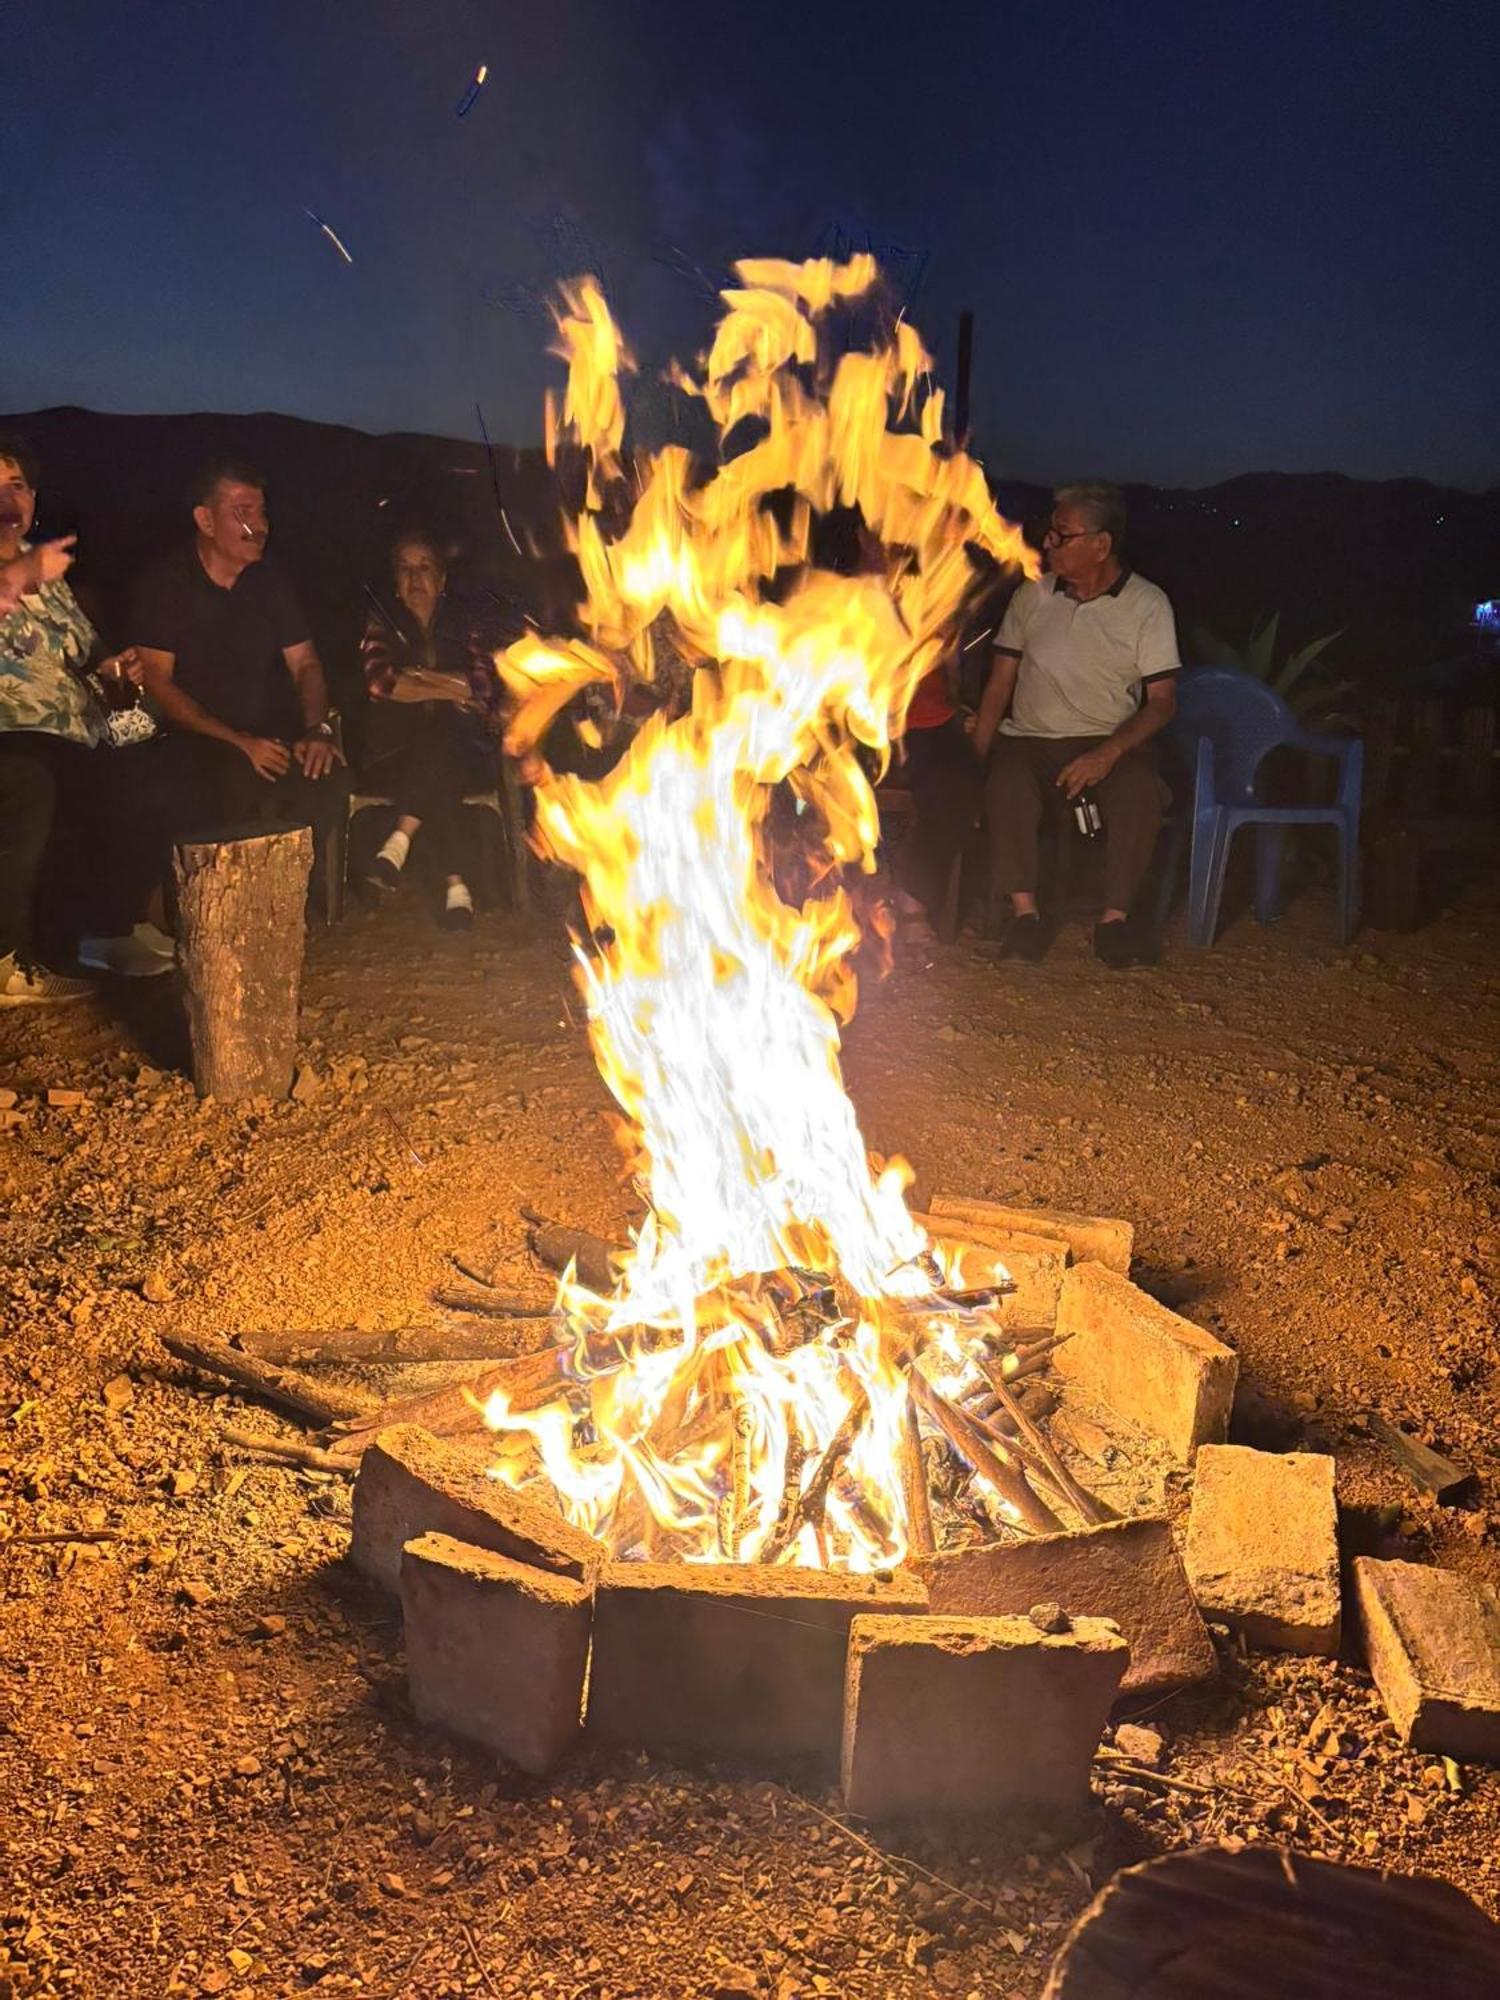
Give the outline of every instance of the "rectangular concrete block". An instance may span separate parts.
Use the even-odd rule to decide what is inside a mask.
[[[1139,1517],[1002,1545],[918,1558],[912,1564],[928,1588],[931,1611],[936,1615],[987,1617],[1023,1614],[1036,1604],[1054,1601],[1070,1614],[1114,1620],[1128,1644],[1131,1657],[1119,1690],[1123,1699],[1162,1694],[1212,1676],[1217,1668],[1213,1645],[1194,1600],[1167,1520]]]
[[[583,1578],[599,1565],[605,1551],[593,1538],[564,1521],[552,1507],[527,1499],[487,1475],[490,1453],[484,1440],[461,1444],[441,1440],[417,1426],[405,1425],[382,1431],[362,1456],[353,1494],[351,1560],[364,1575],[393,1593],[400,1590],[401,1554],[407,1541],[434,1531],[560,1575]]]
[[[1315,1453],[1274,1454],[1234,1445],[1206,1445],[1198,1452],[1186,1548],[1186,1571],[1201,1610],[1241,1631],[1252,1644],[1306,1654],[1335,1655],[1340,1639],[1340,1584],[1333,1458]]]
[[[526,1771],[539,1774],[552,1770],[580,1734],[589,1644],[592,1589],[589,1583],[550,1574],[434,1532],[409,1542],[403,1554],[400,1578],[410,1696],[419,1721],[443,1727],[499,1754]]]
[[[858,1614],[909,1613],[926,1609],[926,1590],[908,1571],[861,1576],[796,1566],[609,1563],[600,1575],[596,1604],[587,1729],[603,1743],[699,1759],[721,1756],[750,1759],[765,1767],[808,1757],[835,1768],[841,1733],[844,1673],[849,1627]]]
[[[842,1768],[844,1800],[850,1812],[875,1819],[923,1815],[1072,1814],[1088,1804],[1090,1765],[1128,1658],[1127,1644],[1109,1621],[1078,1618],[1069,1631],[1045,1635],[1028,1618],[899,1617],[855,1619],[847,1662]]]
[[[1414,1748],[1462,1760],[1500,1763],[1500,1596],[1493,1588],[1440,1569],[1409,1563],[1360,1557],[1353,1564],[1355,1599],[1371,1672],[1390,1717],[1404,1741]]]
[[[959,1285],[980,1287],[991,1279],[994,1258],[1002,1262],[1015,1289],[1004,1299],[1003,1318],[1007,1325],[1051,1328],[1056,1318],[1059,1296],[1070,1253],[1063,1239],[1011,1231],[932,1214],[915,1213],[913,1218],[929,1232],[947,1261],[958,1255],[955,1279]]]
[[[1150,1297],[1117,1272],[1091,1260],[1066,1271],[1058,1306],[1057,1331],[1072,1336],[1053,1358],[1059,1373],[1145,1431],[1160,1438],[1179,1462],[1190,1462],[1199,1445],[1226,1437],[1237,1372],[1237,1358],[1231,1349]]]
[[[1067,1211],[1032,1208],[939,1193],[930,1204],[937,1217],[954,1217],[971,1224],[1059,1240],[1066,1244],[1074,1261],[1096,1261],[1123,1277],[1128,1275],[1133,1252],[1134,1226],[1128,1221]]]

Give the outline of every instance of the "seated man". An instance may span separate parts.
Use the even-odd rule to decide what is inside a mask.
[[[443,884],[444,902],[439,922],[448,930],[468,930],[473,918],[473,898],[461,871],[461,809],[464,796],[493,788],[496,778],[501,682],[474,623],[446,598],[446,569],[434,538],[416,530],[398,539],[392,552],[396,605],[392,612],[373,602],[362,639],[361,658],[371,699],[362,769],[366,785],[390,796],[397,810],[396,825],[370,864],[368,879],[377,890],[395,890],[418,833]]]
[[[310,826],[315,836],[314,881],[326,866],[329,840],[347,813],[347,778],[333,736],[324,674],[292,585],[278,562],[264,555],[269,531],[262,475],[240,461],[220,460],[203,467],[192,489],[195,538],[150,569],[137,591],[132,630],[146,688],[169,732],[161,747],[146,753],[165,839],[173,843],[188,834],[213,834],[250,821]]]
[[[1149,956],[1149,947],[1128,919],[1149,867],[1169,794],[1149,743],[1176,711],[1173,676],[1179,667],[1172,610],[1164,592],[1124,566],[1121,555],[1126,516],[1119,489],[1099,481],[1057,488],[1045,547],[1050,573],[1020,586],[1007,608],[975,726],[974,746],[981,759],[990,758],[986,789],[993,895],[1007,894],[1013,911],[1001,955],[1037,962],[1047,947],[1036,902],[1039,822],[1048,793],[1096,805],[1104,837],[1104,907],[1094,930],[1094,951],[1110,967],[1127,966]]]

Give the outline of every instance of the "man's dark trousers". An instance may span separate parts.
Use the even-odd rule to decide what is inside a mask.
[[[998,894],[1036,893],[1038,870],[1038,830],[1044,810],[1072,810],[1055,779],[1068,762],[1108,740],[1100,737],[1057,738],[1001,734],[993,745],[986,783],[992,890]],[[1098,806],[1104,829],[1104,908],[1130,911],[1151,863],[1170,791],[1159,774],[1151,746],[1141,746],[1122,755],[1105,778],[1087,789]]]
[[[339,764],[323,778],[309,779],[294,758],[284,776],[268,781],[259,775],[241,750],[212,738],[176,733],[141,752],[140,778],[151,787],[151,809],[168,848],[189,836],[213,837],[224,829],[252,824],[310,827],[315,838],[310,908],[322,908],[322,885],[331,852],[339,852],[333,838],[347,822],[350,786],[347,770]]]

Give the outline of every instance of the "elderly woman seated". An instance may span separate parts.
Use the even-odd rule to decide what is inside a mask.
[[[461,806],[465,796],[494,785],[502,686],[475,623],[446,598],[446,567],[434,537],[414,531],[402,537],[392,549],[395,610],[372,606],[360,650],[371,705],[367,715],[363,781],[393,799],[396,824],[366,872],[370,884],[383,891],[395,890],[419,834],[431,868],[443,878],[441,922],[446,929],[468,929],[473,919],[473,898],[461,872]]]

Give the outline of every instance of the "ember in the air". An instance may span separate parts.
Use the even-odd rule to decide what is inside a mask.
[[[944,445],[942,408],[918,334],[900,320],[833,357],[831,329],[879,319],[874,259],[844,263],[742,262],[700,379],[675,378],[705,404],[726,449],[706,480],[680,446],[628,463],[620,379],[632,360],[592,280],[568,288],[558,321],[568,386],[548,439],[582,464],[586,495],[568,530],[586,584],[582,639],[523,638],[498,663],[517,703],[508,747],[530,759],[561,705],[590,682],[657,704],[614,767],[594,783],[537,766],[537,837],[546,855],[578,871],[589,932],[576,939],[576,973],[600,1070],[624,1114],[620,1136],[649,1213],[610,1297],[565,1278],[560,1302],[577,1337],[570,1380],[552,1403],[522,1412],[497,1394],[485,1414],[499,1438],[498,1477],[552,1491],[564,1513],[622,1555],[814,1563],[864,1570],[899,1561],[919,1528],[920,1426],[956,1442],[954,1403],[983,1380],[997,1326],[986,1297],[956,1288],[1005,1284],[1004,1268],[950,1270],[905,1207],[906,1165],[869,1160],[840,1074],[840,1027],[855,1010],[858,927],[843,872],[873,869],[878,827],[871,777],[883,769],[916,685],[942,658],[977,572],[967,549],[1034,572],[1021,532],[998,515],[978,464]],[[977,1504],[999,1525],[1040,1511],[1020,1461],[998,1439],[971,1440]],[[812,522],[835,507],[856,508],[881,550],[864,575],[839,576],[812,564]],[[785,901],[773,867],[773,801],[792,802],[808,894]]]

